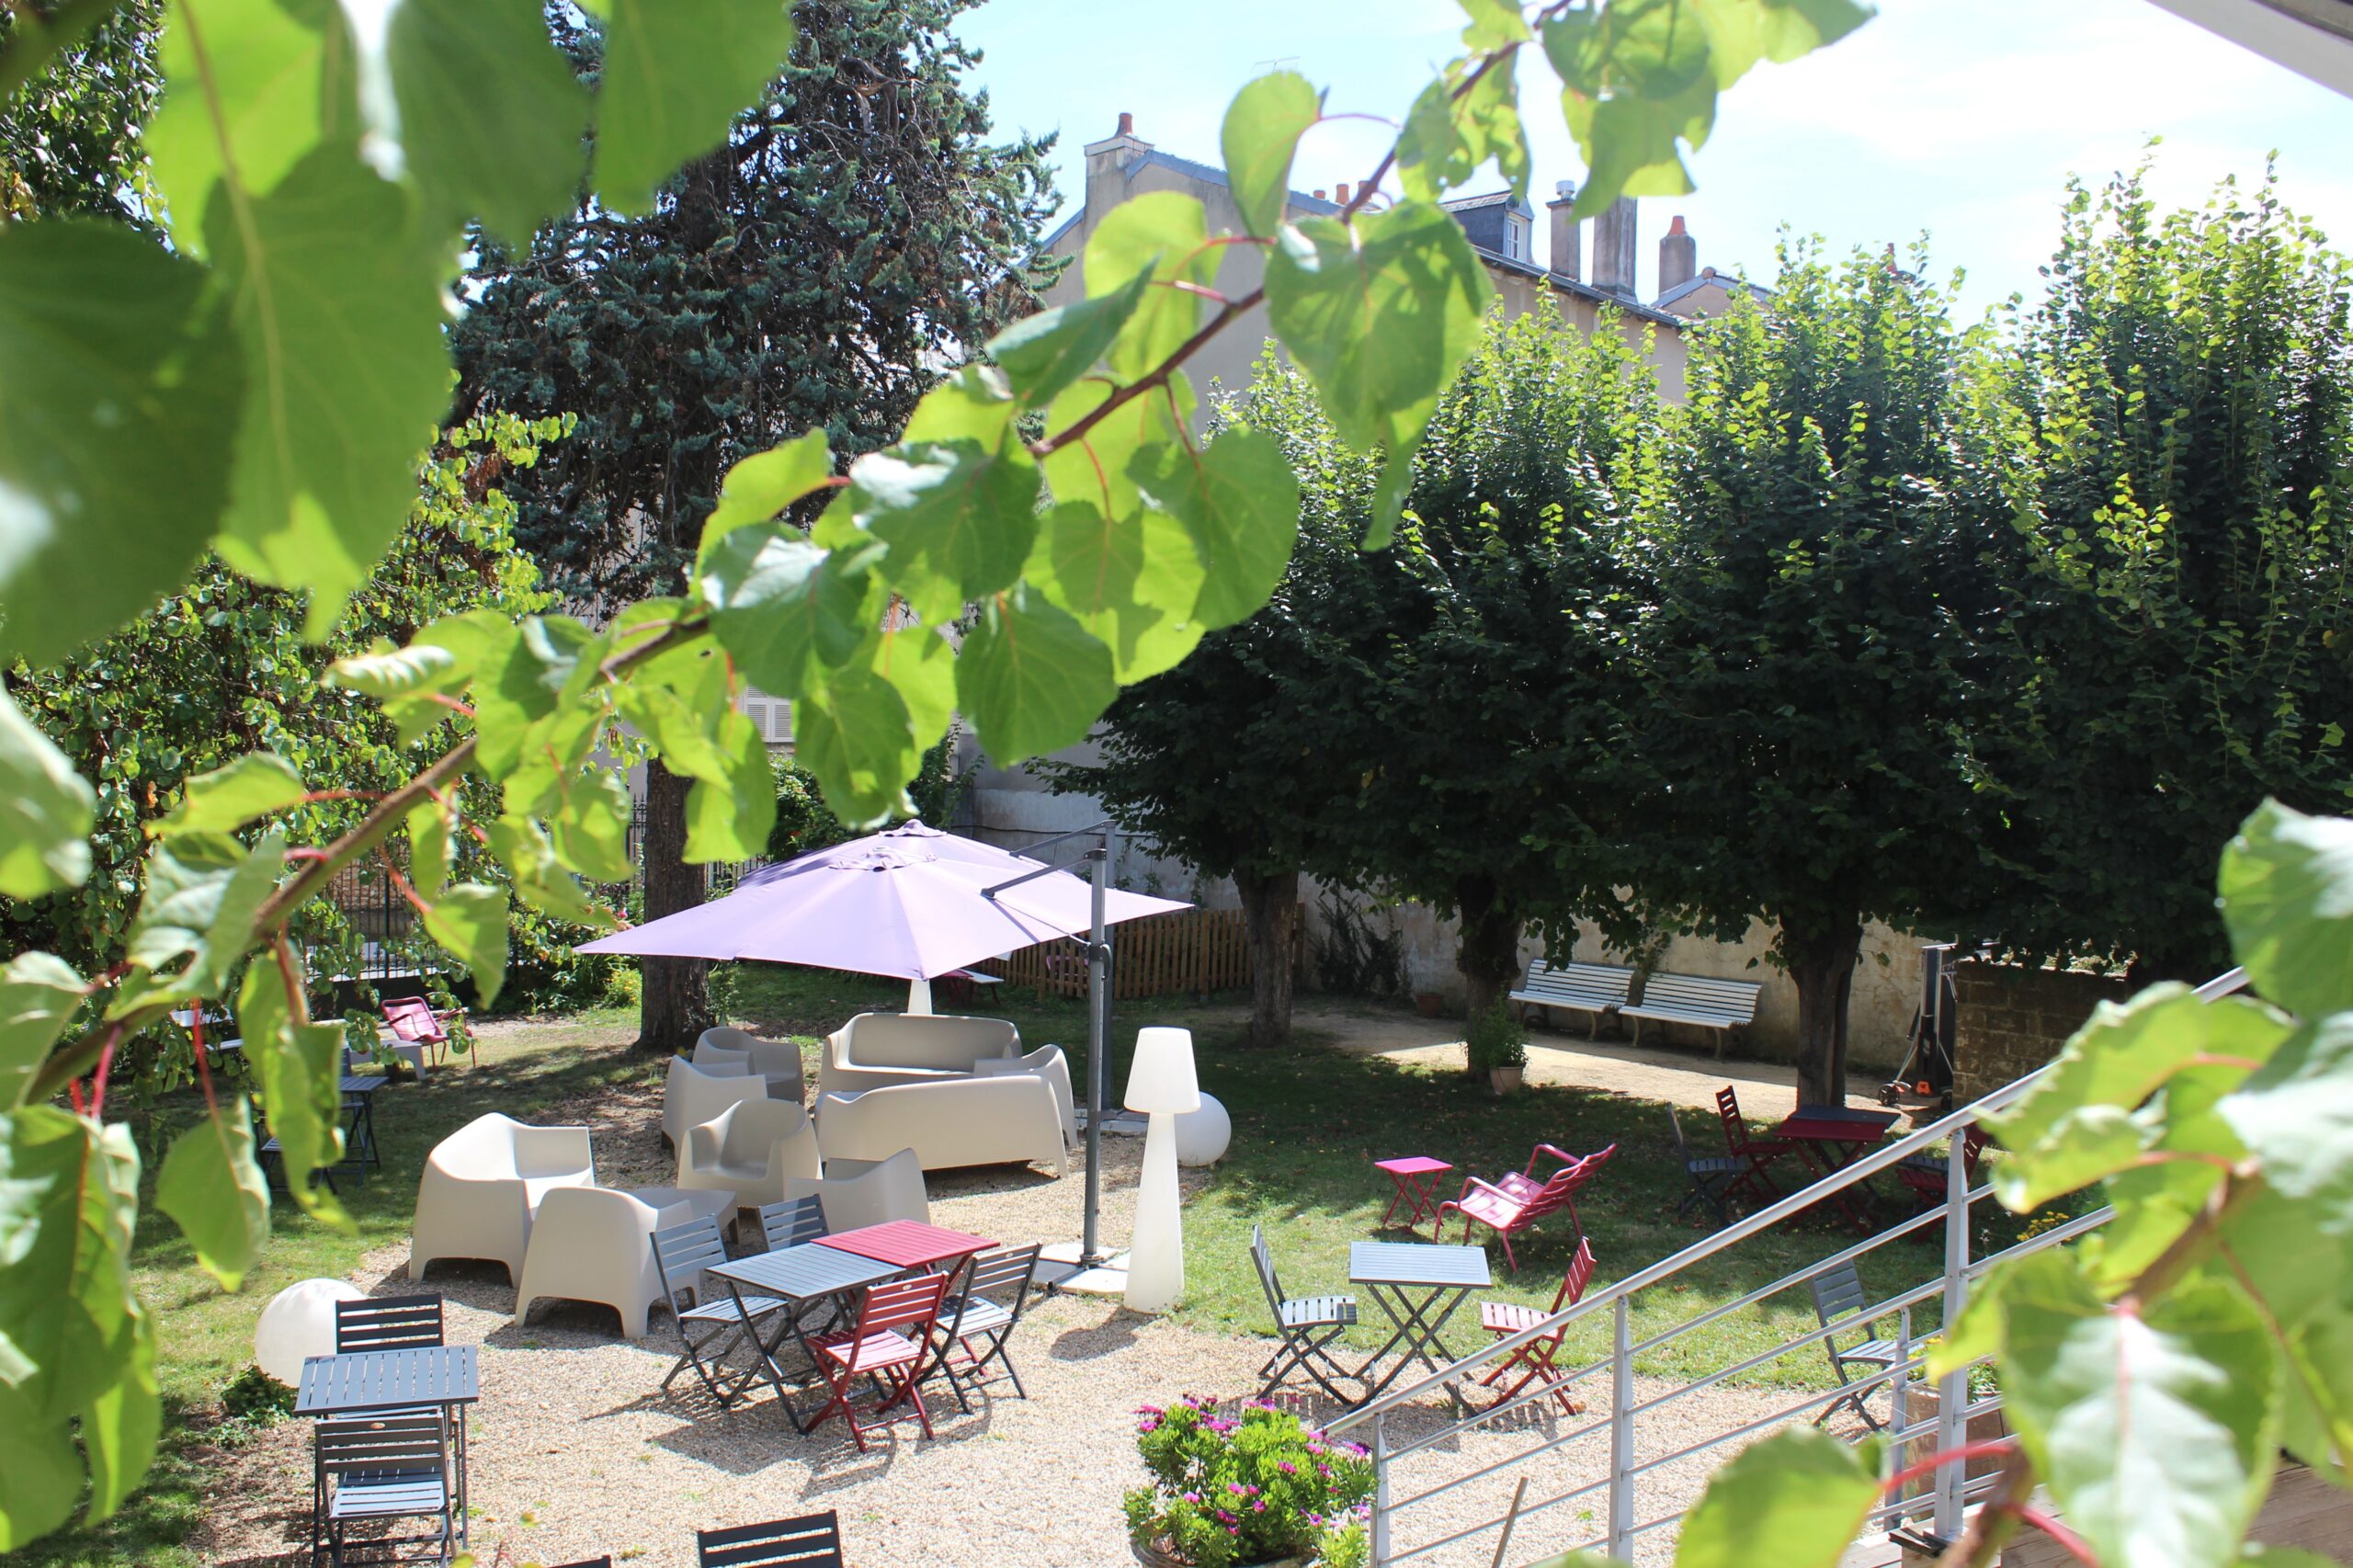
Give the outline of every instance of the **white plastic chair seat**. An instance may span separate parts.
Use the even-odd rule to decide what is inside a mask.
[[[850,1175],[815,1178],[787,1178],[785,1199],[817,1196],[830,1233],[838,1233],[896,1220],[929,1221],[928,1201],[922,1165],[912,1149],[904,1149]],[[839,1168],[829,1161],[828,1170]]]
[[[735,1102],[708,1122],[690,1128],[678,1148],[679,1185],[682,1188],[725,1191],[739,1208],[756,1208],[782,1200],[789,1178],[814,1178],[822,1173],[818,1139],[805,1109],[796,1101],[774,1101],[762,1096]]]
[[[670,1060],[665,1087],[662,1131],[675,1148],[683,1143],[689,1130],[714,1119],[729,1107],[743,1100],[767,1098],[766,1080],[744,1068],[731,1073],[704,1071],[684,1057],[675,1057]]]
[[[731,1203],[728,1194],[659,1187],[632,1191],[595,1187],[551,1193],[534,1226],[517,1293],[514,1316],[519,1324],[538,1299],[571,1300],[609,1306],[618,1313],[626,1337],[643,1338],[650,1308],[664,1296],[650,1242],[656,1230],[722,1211]]]

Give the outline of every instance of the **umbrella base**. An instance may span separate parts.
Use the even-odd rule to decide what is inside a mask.
[[[1082,1257],[1082,1243],[1074,1241],[1050,1244],[1043,1249],[1038,1267],[1037,1283],[1057,1293],[1099,1296],[1123,1296],[1127,1289],[1129,1255],[1123,1251],[1090,1264]]]

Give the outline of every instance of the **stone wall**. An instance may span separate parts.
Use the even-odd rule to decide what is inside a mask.
[[[1956,969],[1956,1101],[1964,1105],[2035,1070],[2052,1059],[2102,1000],[2123,1001],[2132,989],[2119,976],[1970,959]]]

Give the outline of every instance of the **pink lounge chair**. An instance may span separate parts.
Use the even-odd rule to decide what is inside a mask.
[[[1473,1176],[1467,1179],[1459,1199],[1441,1204],[1434,1233],[1441,1235],[1448,1213],[1458,1213],[1464,1221],[1463,1237],[1467,1244],[1473,1222],[1490,1226],[1503,1243],[1511,1271],[1518,1272],[1510,1238],[1531,1228],[1540,1218],[1565,1208],[1581,1241],[1584,1233],[1573,1201],[1574,1194],[1615,1154],[1615,1143],[1590,1156],[1571,1159],[1551,1145],[1539,1145],[1527,1172],[1510,1174],[1495,1184]],[[1570,1160],[1541,1183],[1536,1182],[1531,1172],[1547,1154]]]
[[[397,1040],[428,1048],[438,1066],[452,1044],[447,1027],[452,1023],[462,1025],[465,1015],[461,1008],[435,1012],[429,1002],[420,996],[388,1000],[381,1005],[382,1017]]]

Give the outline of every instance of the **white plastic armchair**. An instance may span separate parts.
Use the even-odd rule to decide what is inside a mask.
[[[925,1171],[980,1165],[1034,1162],[1061,1169],[1069,1157],[1062,1115],[1051,1088],[1040,1074],[1023,1072],[993,1076],[963,1075],[874,1088],[853,1094],[821,1093],[813,1111],[824,1158],[878,1161],[897,1149],[912,1149]]]
[[[684,1057],[673,1057],[669,1064],[664,1099],[663,1133],[675,1148],[682,1144],[688,1130],[712,1119],[730,1106],[744,1100],[764,1100],[767,1097],[765,1079],[745,1070],[716,1074],[699,1068]]]
[[[679,1151],[679,1188],[731,1192],[738,1208],[754,1208],[782,1200],[787,1177],[816,1178],[821,1173],[818,1140],[805,1110],[798,1102],[751,1098],[730,1106],[712,1120],[690,1129]]]
[[[422,1279],[428,1262],[448,1257],[491,1259],[504,1264],[513,1280],[523,1264],[535,1212],[545,1197],[558,1189],[596,1186],[589,1130],[583,1126],[537,1127],[490,1112],[444,1139],[430,1153],[421,1177],[413,1225],[410,1279]]]
[[[720,1031],[714,1029],[705,1031],[693,1049],[690,1059],[693,1064],[704,1072],[717,1075],[740,1075],[753,1072],[748,1052],[714,1040],[712,1036]]]
[[[635,1340],[645,1335],[649,1308],[662,1298],[663,1289],[649,1241],[655,1230],[714,1213],[724,1204],[723,1195],[656,1188],[632,1190],[579,1187],[549,1193],[534,1222],[515,1301],[515,1322],[522,1324],[535,1301],[549,1298],[610,1305],[620,1316],[623,1335]]]
[[[912,1149],[904,1149],[879,1162],[828,1162],[828,1170],[849,1172],[816,1179],[795,1177],[786,1179],[783,1195],[789,1199],[815,1195],[820,1199],[829,1232],[835,1233],[901,1220],[928,1222],[929,1209],[922,1165]]]
[[[704,1031],[698,1042],[696,1060],[700,1063],[703,1046],[742,1054],[747,1059],[749,1071],[766,1077],[770,1099],[802,1100],[805,1092],[801,1050],[795,1041],[764,1040],[728,1026],[717,1026]]]

